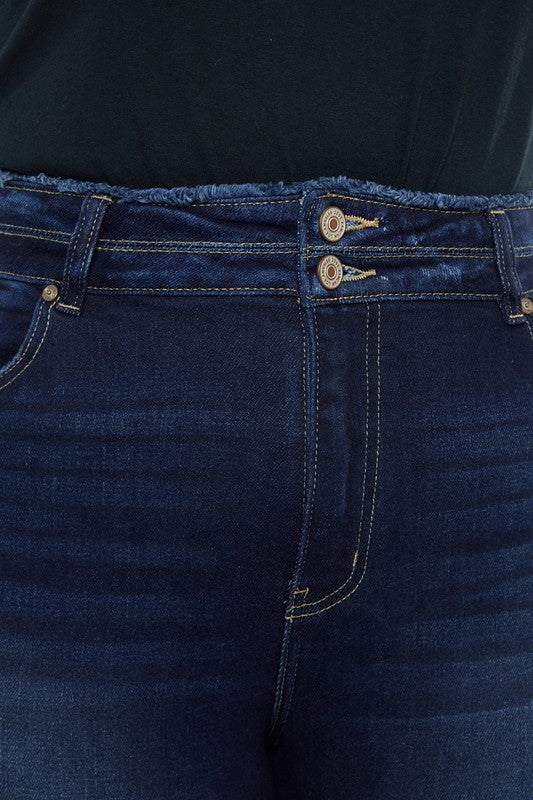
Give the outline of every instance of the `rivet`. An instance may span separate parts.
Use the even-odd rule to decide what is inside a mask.
[[[521,307],[524,314],[532,314],[533,312],[533,300],[527,297],[523,297],[521,300]]]
[[[42,298],[46,301],[53,301],[58,295],[59,291],[57,286],[53,284],[49,284],[43,288],[42,293]]]

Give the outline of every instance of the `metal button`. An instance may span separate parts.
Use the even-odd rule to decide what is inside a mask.
[[[331,290],[336,288],[341,282],[343,275],[343,267],[341,262],[335,255],[329,254],[320,258],[317,267],[317,275],[320,282],[325,288]]]
[[[533,312],[533,300],[527,297],[523,297],[521,300],[521,307],[524,314],[532,314]]]
[[[57,297],[59,292],[58,287],[53,284],[48,284],[50,285],[45,286],[41,293],[44,300],[48,301],[52,301]]]
[[[323,210],[319,218],[318,225],[322,237],[328,241],[338,241],[344,235],[346,228],[346,220],[343,211],[339,208],[335,206],[329,206]]]

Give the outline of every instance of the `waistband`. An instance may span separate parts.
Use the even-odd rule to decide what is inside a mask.
[[[509,324],[525,322],[522,299],[533,294],[533,192],[485,196],[418,192],[340,175],[292,182],[208,184],[189,187],[137,189],[39,174],[30,176],[0,169],[0,276],[64,287],[70,281],[68,269],[86,270],[86,292],[117,294],[268,294],[297,299],[305,305],[314,305],[383,300],[436,299],[497,300]]]

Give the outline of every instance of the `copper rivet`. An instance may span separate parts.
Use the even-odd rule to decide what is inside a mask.
[[[329,254],[322,257],[319,261],[317,267],[317,275],[320,282],[325,288],[331,290],[337,288],[343,277],[343,267],[341,262],[335,255]]]
[[[346,228],[346,220],[343,211],[339,208],[335,206],[329,206],[324,209],[320,215],[318,223],[319,230],[323,238],[329,241],[338,241],[344,235]]]
[[[521,307],[524,314],[532,314],[533,312],[533,300],[527,297],[523,297],[521,300]]]
[[[55,299],[58,295],[59,291],[57,286],[53,284],[48,284],[50,285],[45,286],[42,291],[42,295],[43,299],[47,301],[51,301]]]

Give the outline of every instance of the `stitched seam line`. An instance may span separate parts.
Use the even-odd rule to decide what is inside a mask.
[[[505,282],[507,288],[507,292],[510,293],[511,290],[509,278],[507,273],[507,269],[504,246],[501,232],[501,228],[499,220],[495,213],[491,212],[491,217],[494,221],[498,239],[498,246],[500,254],[500,261]]]
[[[147,203],[141,202],[132,198],[126,202],[151,206],[169,206],[173,207],[182,205],[186,207],[194,206],[217,205],[269,205],[281,203],[292,203],[299,202],[299,198],[280,199],[267,201],[214,201],[188,202],[183,204],[158,202]],[[5,190],[25,191],[56,195],[65,195],[75,197],[84,197],[84,192],[76,193],[66,191],[38,189],[31,187],[23,187],[4,185]],[[98,195],[92,195],[95,197],[101,197]],[[117,200],[116,198],[105,198]]]
[[[392,206],[419,211],[427,211],[437,213],[447,213],[472,214],[483,209],[472,210],[464,209],[433,209],[422,206],[416,206],[382,201],[340,194],[328,193],[320,197],[330,196],[333,197],[343,197],[349,200],[355,200],[388,206]],[[268,205],[276,203],[290,203],[301,202],[297,196],[296,198],[282,199],[267,201],[244,201],[240,202],[228,201],[207,201],[187,203],[186,206],[223,205],[260,205],[264,204]],[[38,189],[34,188],[3,185],[6,190],[28,191],[33,192],[57,195],[66,195],[76,197],[84,196],[82,193],[75,193],[66,191]],[[531,210],[533,206],[514,206],[502,210],[510,211],[525,210]],[[174,206],[180,204],[172,204],[164,203],[152,203],[148,205],[155,205]],[[127,202],[139,202],[132,199]]]
[[[302,574],[306,562],[308,547],[311,536],[317,480],[318,459],[319,413],[319,345],[318,328],[316,315],[314,307],[312,309],[314,324],[315,354],[315,368],[316,372],[315,391],[315,418],[314,433],[315,443],[313,461],[313,476],[311,502],[309,519],[306,532],[301,566]],[[290,607],[286,613],[290,612]],[[305,592],[305,589],[300,590]]]
[[[372,259],[382,258],[386,260],[393,259],[399,259],[406,260],[410,259],[417,260],[428,259],[432,258],[439,259],[456,259],[463,260],[468,259],[478,261],[488,260],[488,256],[441,254],[433,254],[428,253],[424,254],[417,253],[410,254],[398,253],[400,254],[387,253],[385,256],[368,254],[357,252],[352,252],[353,257]],[[351,248],[347,247],[328,248],[323,246],[315,246],[309,248],[309,258],[313,258],[322,253],[328,253],[333,251],[340,252],[357,249],[355,245]]]
[[[295,253],[299,250],[292,247],[292,242],[281,242],[277,243],[257,241],[244,243],[240,246],[233,243],[228,248],[220,249],[193,247],[186,248],[165,246],[171,243],[164,240],[145,241],[150,244],[155,246],[148,248],[116,247],[97,244],[94,249],[111,252],[115,252],[206,253],[266,254]],[[463,254],[463,258],[489,257],[491,252],[490,248],[475,248],[433,247],[425,245],[410,248],[400,245],[352,245],[333,243],[329,246],[320,244],[308,245],[308,250],[315,254],[333,251],[349,251],[359,252],[361,257],[371,257],[373,252],[387,251],[387,258],[399,257],[414,258],[432,254],[440,258],[452,258],[446,252],[474,250],[478,251],[478,256],[470,256]],[[71,233],[51,230],[50,233],[66,237],[62,239],[51,236],[2,230],[8,224],[0,222],[0,235],[34,239],[63,245],[68,243]],[[517,258],[529,257],[533,252],[533,245],[522,245],[515,248]],[[126,240],[101,238],[98,242],[129,242]],[[261,245],[273,247],[273,250],[265,250]],[[210,242],[198,241],[199,246]],[[223,243],[214,241],[212,245],[220,245]],[[196,244],[185,240],[184,244]],[[248,249],[256,245],[258,249]],[[398,252],[397,257],[391,254]],[[29,228],[25,230],[40,230]],[[363,251],[370,251],[368,255]]]
[[[346,595],[333,603],[323,608],[301,614],[291,614],[291,619],[309,616],[321,613],[345,601],[360,585],[366,573],[374,515],[377,486],[378,467],[380,450],[380,407],[381,403],[380,392],[380,330],[381,326],[380,319],[380,305],[378,302],[377,337],[377,413],[376,422],[377,426],[376,435],[376,455],[373,482],[373,494],[372,499],[371,512],[365,557],[362,573],[359,579]],[[313,604],[303,602],[302,607],[307,607]],[[301,607],[292,607],[297,610]]]
[[[467,209],[439,209],[427,208],[423,206],[408,205],[404,204],[378,200],[339,193],[327,192],[319,197],[335,197],[342,198],[353,201],[354,200],[365,203],[371,203],[383,206],[397,207],[419,212],[425,212],[445,214],[471,214],[481,213],[482,209],[469,210]],[[514,207],[514,210],[530,210],[533,206],[524,206],[522,207]]]
[[[302,334],[302,376],[303,398],[303,467],[302,494],[302,527],[305,520],[305,503],[307,491],[307,483],[308,479],[307,466],[307,374],[306,370],[307,358],[307,353],[306,334],[300,298],[297,298],[298,308],[298,312]],[[285,683],[289,657],[289,650],[290,634],[292,630],[292,621],[291,619],[285,647],[285,655],[278,702],[274,718],[267,733],[267,740],[274,731],[280,713],[284,695]],[[294,597],[301,590],[295,590],[291,599],[294,603]]]
[[[505,235],[508,247],[509,257],[509,273],[513,275],[515,279],[516,287],[516,294],[520,297],[522,293],[521,284],[520,280],[515,268],[514,264],[514,260],[515,254],[510,232],[510,226],[507,220],[507,224],[504,226],[505,230]]]
[[[70,284],[70,275],[72,266],[77,249],[78,241],[82,230],[83,230],[89,204],[87,201],[84,211],[82,219],[80,224],[78,224],[75,236],[68,261],[65,267],[64,276],[65,276],[64,285],[64,292],[65,296],[68,296]]]
[[[0,391],[4,389],[18,378],[31,364],[39,352],[47,334],[49,327],[52,308],[54,304],[50,304],[45,327],[41,338],[33,354],[29,360],[11,379],[4,383],[0,383]],[[45,301],[42,301],[42,304],[38,314],[37,320],[28,344],[18,360],[6,370],[0,378],[0,382],[3,376],[13,368],[21,363],[24,356],[25,355],[37,329],[37,323],[40,317],[42,308]]]
[[[360,543],[365,504],[365,496],[368,454],[369,412],[370,397],[368,356],[369,348],[369,334],[370,304],[366,304],[367,313],[365,331],[365,371],[366,393],[365,426],[364,449],[364,463],[361,494],[361,498],[357,539],[350,573],[345,581],[335,589],[317,600],[302,604],[307,607],[311,607],[320,604],[328,598],[338,594],[351,580],[355,571],[357,556]],[[293,610],[288,609],[287,614]]]
[[[279,743],[281,737],[282,731],[288,717],[291,706],[299,663],[301,649],[302,629],[300,624],[298,632],[296,659],[292,677],[290,692],[288,698],[284,715],[280,723],[279,734],[277,738],[273,741],[271,746],[274,747]],[[294,590],[294,597],[299,594],[303,594],[303,600],[304,602],[308,592],[307,588],[303,589]],[[273,725],[269,734],[270,735],[274,729],[274,725]],[[290,621],[291,627],[294,621],[292,618]],[[279,706],[276,721],[279,715],[280,708]],[[296,606],[299,607],[300,603]]]
[[[258,292],[285,292],[297,295],[297,290],[291,287],[269,287],[249,286],[219,287],[147,287],[125,286],[104,286],[88,285],[87,289],[98,292],[110,292],[129,293],[150,292],[159,293],[170,292],[174,293],[217,292],[249,291]],[[476,297],[482,299],[490,299],[499,297],[499,293],[479,293],[429,292],[415,293],[390,291],[392,292],[354,294],[331,297],[317,297],[313,295],[305,295],[306,299],[315,301],[332,302],[348,299],[386,297],[417,297],[423,299],[428,296]],[[26,278],[36,281],[62,283],[57,279],[49,277],[11,272],[0,269],[0,274]],[[524,295],[533,293],[533,288],[521,290]]]
[[[408,292],[390,292],[374,293],[373,294],[367,293],[355,295],[340,295],[333,297],[319,297],[312,295],[305,295],[306,299],[321,302],[338,302],[348,299],[382,297],[415,297],[423,299],[427,296],[436,296],[440,297],[444,296],[459,297],[474,297],[486,299],[498,298],[500,293],[472,293],[450,292],[420,292],[416,293]]]
[[[94,214],[90,231],[86,243],[84,251],[77,274],[77,288],[75,297],[73,301],[75,309],[79,307],[79,297],[82,285],[83,270],[85,266],[87,257],[92,241],[95,228],[101,216],[101,210],[105,199],[100,199]]]
[[[38,329],[40,318],[45,304],[45,300],[40,300],[40,305],[34,325],[29,338],[24,349],[16,361],[4,370],[1,371],[0,378],[0,382],[3,377],[18,365],[23,359],[31,345],[36,332]]]

